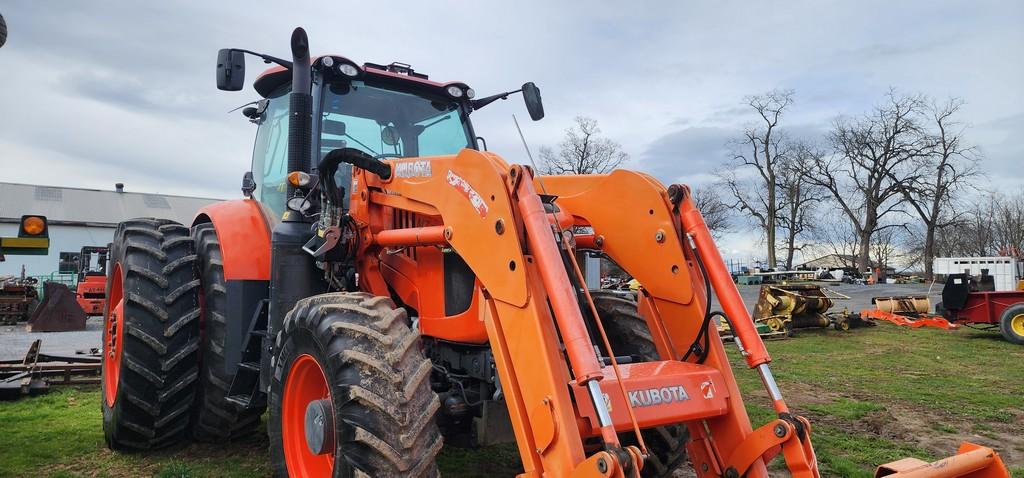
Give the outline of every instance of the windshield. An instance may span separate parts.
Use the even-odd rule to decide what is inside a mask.
[[[324,91],[319,158],[323,158],[330,150],[346,147],[356,148],[374,156],[393,157],[408,157],[455,154],[471,145],[469,130],[456,103],[446,100],[421,96],[368,85],[362,81],[333,84]],[[254,149],[252,171],[257,183],[255,197],[278,216],[284,212],[285,204],[287,167],[288,101],[288,88],[282,88],[270,96],[267,107],[261,118]],[[341,164],[336,175],[336,184],[347,185],[351,182],[351,165]]]
[[[383,157],[411,157],[456,154],[462,149],[470,146],[470,137],[466,124],[457,104],[449,100],[428,97],[372,86],[360,80],[333,84],[325,91],[322,116],[321,157],[331,150],[344,147],[356,148],[374,156]]]

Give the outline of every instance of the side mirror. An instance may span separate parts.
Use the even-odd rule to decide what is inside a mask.
[[[253,193],[257,187],[252,171],[246,171],[243,176],[241,191],[246,198],[251,198]]]
[[[522,85],[522,92],[525,104],[532,120],[537,121],[544,117],[544,111],[541,94],[539,89],[533,82],[527,82]]]
[[[242,51],[230,49],[222,49],[218,51],[217,66],[217,86],[219,90],[228,91],[239,91],[244,87],[245,67],[244,54]]]

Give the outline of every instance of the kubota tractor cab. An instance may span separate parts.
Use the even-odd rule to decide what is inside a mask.
[[[435,458],[443,442],[469,444],[516,440],[525,476],[667,476],[689,463],[700,477],[766,477],[766,463],[781,453],[794,476],[818,477],[808,421],[790,412],[772,376],[768,355],[686,186],[665,187],[647,174],[621,170],[604,175],[545,177],[481,149],[470,122],[472,111],[521,91],[534,121],[544,116],[539,88],[528,82],[519,90],[480,98],[463,82],[435,82],[406,64],[360,64],[341,56],[310,57],[305,31],[293,31],[290,61],[237,49],[220,51],[216,77],[221,90],[241,90],[247,53],[276,64],[253,82],[260,99],[242,113],[259,126],[250,174],[243,175],[243,199],[208,205],[188,227],[165,219],[135,219],[119,224],[112,246],[105,319],[102,406],[107,444],[116,450],[164,447],[187,437],[221,443],[252,432],[267,408],[272,468],[276,477],[437,476]],[[715,314],[731,321],[746,364],[760,374],[778,418],[753,430],[713,320]],[[587,291],[575,251],[588,249],[611,259],[642,284],[636,300],[604,291]],[[998,455],[984,448],[953,457],[973,465],[998,463]],[[709,309],[712,287],[725,311]]]
[[[101,315],[103,311],[105,296],[108,247],[96,246],[83,246],[78,256],[78,265],[77,269],[78,281],[76,293],[77,301],[87,315]]]

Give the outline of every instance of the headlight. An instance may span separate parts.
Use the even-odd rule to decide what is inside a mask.
[[[448,86],[446,90],[449,95],[455,98],[459,98],[463,96],[463,91],[460,87],[452,85],[453,86]]]
[[[350,77],[354,77],[358,75],[359,71],[356,67],[348,63],[340,63],[337,68],[340,73],[346,76]]]
[[[308,210],[312,207],[311,202],[303,197],[293,197],[286,202],[287,208],[304,214]]]
[[[334,62],[333,58],[329,56],[325,57],[323,57],[321,61],[324,67],[331,68],[329,67],[333,66]]]
[[[467,98],[472,99],[475,97],[475,91],[471,88],[467,88],[466,93]]]

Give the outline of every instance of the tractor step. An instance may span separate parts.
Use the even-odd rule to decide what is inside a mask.
[[[262,406],[266,403],[266,397],[260,388],[260,365],[261,355],[264,339],[267,335],[268,307],[269,301],[265,299],[257,305],[243,349],[242,356],[230,385],[226,400],[243,409]]]
[[[250,370],[255,372],[259,372],[260,368],[258,363],[252,362],[242,362],[238,364],[239,368]]]
[[[618,365],[626,392],[625,398],[616,380],[614,370],[607,366],[601,368],[604,378],[599,382],[617,431],[626,431],[632,428],[627,407],[627,398],[633,409],[640,428],[646,428],[724,415],[728,410],[729,393],[726,382],[718,370],[709,366],[677,361],[657,361],[625,364]],[[590,421],[592,433],[598,434],[597,416],[585,387],[574,383],[572,388],[581,415]]]

